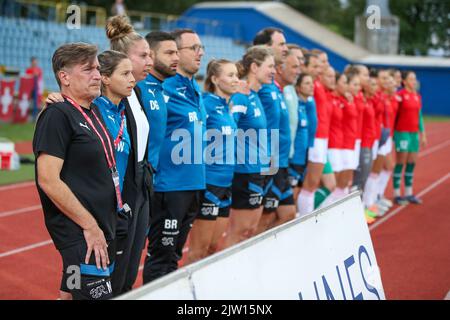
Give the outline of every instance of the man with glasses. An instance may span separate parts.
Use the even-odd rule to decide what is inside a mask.
[[[154,194],[149,235],[149,244],[144,273],[144,283],[148,283],[177,269],[178,263],[182,256],[182,250],[195,217],[199,206],[201,191],[206,188],[205,175],[205,168],[203,157],[204,144],[202,138],[206,128],[206,114],[202,101],[200,89],[194,78],[200,67],[201,60],[204,54],[204,48],[198,35],[190,29],[181,29],[172,32],[176,42],[179,54],[179,59],[176,75],[167,79],[163,83],[163,90],[166,95],[167,115],[167,125],[164,139],[161,147],[159,166],[155,175]]]

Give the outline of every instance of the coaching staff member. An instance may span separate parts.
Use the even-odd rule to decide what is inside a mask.
[[[61,299],[106,299],[112,297],[112,289],[110,278],[114,268],[114,240],[116,221],[116,187],[118,180],[111,163],[114,156],[111,139],[98,111],[91,107],[92,100],[100,95],[101,80],[96,46],[81,43],[70,43],[59,47],[53,55],[52,62],[55,76],[65,101],[56,103],[44,109],[37,121],[33,142],[33,150],[37,160],[35,168],[36,182],[44,213],[46,226],[57,249],[61,254],[63,262],[63,273],[61,287]],[[71,281],[75,270],[79,270],[79,281]]]

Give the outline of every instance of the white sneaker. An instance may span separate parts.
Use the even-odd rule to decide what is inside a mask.
[[[381,204],[390,208],[393,206],[393,202],[390,200],[384,197],[379,200]]]
[[[388,212],[390,208],[382,203],[383,202],[378,201],[376,204],[376,206],[377,206],[379,210],[380,216],[382,216],[387,212]]]

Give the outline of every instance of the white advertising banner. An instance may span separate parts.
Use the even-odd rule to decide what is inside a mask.
[[[369,232],[364,216],[364,212],[359,193],[355,193],[329,207],[315,212],[308,216],[293,221],[210,257],[181,269],[154,282],[121,297],[123,299],[190,299],[201,300],[205,299],[222,300],[248,299],[255,300],[263,299],[306,300],[385,299],[379,271]]]

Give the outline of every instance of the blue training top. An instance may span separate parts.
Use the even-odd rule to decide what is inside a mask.
[[[203,94],[203,100],[207,115],[206,125],[207,129],[207,138],[208,140],[205,154],[206,172],[206,183],[216,186],[223,187],[227,187],[231,186],[233,177],[235,161],[236,137],[237,126],[231,114],[227,103],[225,99],[209,92]]]
[[[206,130],[206,113],[204,108],[200,90],[195,80],[187,78],[177,73],[176,75],[167,79],[163,83],[163,89],[169,98],[166,103],[167,109],[167,123],[165,135],[160,151],[160,158],[158,169],[155,175],[155,179],[154,190],[159,192],[198,190],[205,189],[206,185],[205,176],[205,166],[203,158],[203,152],[205,144],[202,138]]]
[[[267,122],[267,129],[270,130],[278,130],[279,136],[278,141],[271,142],[271,135],[269,130],[269,139],[270,152],[275,162],[275,167],[287,168],[289,164],[289,156],[291,140],[290,135],[289,116],[289,112],[285,103],[282,92],[273,80],[272,84],[264,84],[258,92],[258,94],[265,111]]]
[[[148,120],[151,125],[149,136],[148,153],[148,161],[156,171],[158,169],[160,149],[164,139],[166,129],[167,117],[166,99],[168,98],[163,91],[162,82],[151,74],[149,74],[146,79],[139,82],[137,84],[141,92],[141,98]]]
[[[238,127],[237,136],[237,145],[236,150],[237,154],[235,172],[242,173],[261,173],[269,170],[270,160],[270,154],[268,149],[267,128],[266,116],[257,92],[251,91],[249,95],[238,93],[233,95],[230,99],[230,106],[233,117]]]
[[[118,106],[113,103],[106,96],[101,96],[92,101],[98,108],[110,134],[111,134],[113,140],[110,142],[114,143],[114,141],[117,137],[119,132],[122,119],[122,114],[124,123],[122,138],[115,149],[115,157],[117,169],[119,174],[120,189],[122,193],[124,178],[126,173],[129,155],[131,151],[131,142],[129,133],[127,128],[125,110],[125,106],[122,100]]]
[[[318,117],[316,107],[316,103],[314,97],[310,96],[312,97],[308,97],[307,101],[305,102],[300,99],[298,100],[305,104],[305,107],[308,120],[308,147],[313,147],[314,145],[314,141],[316,134],[318,123]]]
[[[289,111],[285,102],[283,93],[277,87],[281,110],[280,111],[280,119],[279,142],[279,164],[280,168],[287,168],[289,165],[289,156],[291,144],[291,138],[289,116]]]
[[[317,116],[314,98],[310,97],[305,101],[299,98],[298,107],[298,124],[294,144],[294,154],[290,161],[292,164],[299,165],[305,165],[307,160],[306,157],[308,148],[313,146],[314,142],[315,134],[317,126]]]

